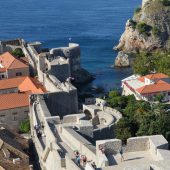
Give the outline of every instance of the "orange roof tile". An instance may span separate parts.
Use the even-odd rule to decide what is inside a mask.
[[[15,108],[24,107],[29,106],[29,100],[28,98],[30,93],[31,95],[31,92],[27,92],[25,93],[14,93],[4,94],[0,95],[0,110],[5,110]]]
[[[6,68],[0,68],[0,73],[6,72]]]
[[[0,80],[0,90],[5,89],[16,88],[23,82],[26,77],[15,77],[17,78],[13,78]]]
[[[43,90],[37,86],[36,87],[36,83],[35,85],[32,80],[28,77],[27,76],[24,80],[18,87],[21,92],[30,91],[33,93],[43,93]]]
[[[154,73],[156,74],[151,74],[144,76],[147,78],[151,80],[156,79],[168,78],[169,76],[165,74],[161,73]]]
[[[31,91],[33,93],[42,93],[46,92],[45,88],[41,84],[39,81],[33,78],[27,77],[18,77],[16,78],[12,78],[8,79],[0,80],[0,90],[6,89],[17,88],[18,88],[18,90],[22,92]]]
[[[145,82],[145,78],[147,78],[151,80],[158,79],[169,78],[169,76],[165,74],[161,73],[154,73],[156,74],[151,74],[144,76],[139,77],[138,80],[142,82]]]
[[[153,93],[166,91],[170,91],[170,84],[167,83],[161,80],[156,83],[157,84],[146,85],[140,88],[139,88],[135,90],[141,94]]]
[[[0,63],[7,69],[11,69],[24,68],[28,68],[28,65],[24,63],[20,60],[16,58],[8,52],[5,53],[0,56]]]

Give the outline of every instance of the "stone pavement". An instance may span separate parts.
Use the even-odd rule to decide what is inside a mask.
[[[107,170],[144,170],[148,169],[149,164],[153,161],[151,154],[147,151],[140,151],[136,152],[131,152],[125,153],[123,154],[124,158],[124,160],[122,163],[121,160],[120,154],[109,156],[108,157],[110,163],[111,161],[111,166],[109,166],[102,169]]]

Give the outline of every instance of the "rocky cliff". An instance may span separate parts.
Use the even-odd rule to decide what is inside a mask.
[[[126,53],[132,53],[146,50],[151,52],[158,49],[163,49],[170,50],[170,0],[150,0],[141,7],[143,8],[138,8],[135,10],[133,18],[128,20],[125,27],[125,31],[122,35],[120,39],[119,43],[116,47],[119,51],[123,51]]]

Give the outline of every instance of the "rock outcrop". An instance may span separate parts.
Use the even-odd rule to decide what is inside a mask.
[[[126,67],[130,66],[129,59],[128,55],[126,54],[122,51],[121,50],[118,54],[118,55],[115,60],[115,65],[113,66],[118,67]]]
[[[166,5],[161,1],[163,0],[151,0],[146,3],[145,3],[142,8],[139,8],[135,11],[133,19],[129,19],[126,24],[125,31],[122,35],[120,39],[119,43],[116,47],[117,50],[123,51],[127,53],[132,53],[146,50],[151,52],[155,50],[160,49],[170,50],[170,5],[166,4]]]

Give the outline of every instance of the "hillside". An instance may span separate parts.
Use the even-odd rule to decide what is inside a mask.
[[[145,3],[142,8],[138,8],[135,10],[133,18],[128,20],[125,27],[125,31],[122,35],[120,39],[119,43],[116,47],[117,50],[122,51],[126,53],[131,53],[145,51],[150,52],[161,49],[170,50],[170,1],[168,0],[152,0]]]

